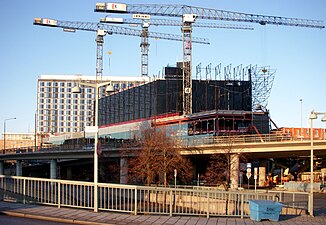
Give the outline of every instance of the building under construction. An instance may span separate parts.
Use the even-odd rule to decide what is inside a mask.
[[[102,136],[107,134],[117,138],[129,138],[133,136],[132,130],[136,130],[135,126],[139,126],[141,122],[149,120],[152,125],[160,126],[177,124],[179,128],[182,123],[182,129],[188,131],[188,135],[203,134],[212,134],[216,135],[249,133],[253,132],[268,133],[270,130],[268,113],[263,111],[257,112],[252,112],[253,96],[253,91],[251,67],[244,68],[241,76],[228,77],[227,79],[220,79],[215,72],[215,79],[198,77],[192,80],[192,114],[188,115],[183,115],[183,97],[182,64],[178,63],[176,67],[165,67],[165,73],[163,78],[154,80],[135,87],[125,89],[102,98],[99,101],[99,123]]]

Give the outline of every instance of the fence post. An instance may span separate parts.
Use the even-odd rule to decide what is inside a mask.
[[[23,204],[26,204],[26,181],[27,180],[23,179]]]
[[[58,182],[58,195],[57,193],[58,199],[58,208],[62,207],[61,206],[61,184],[62,183]]]
[[[293,191],[293,194],[292,203],[293,201],[292,206],[294,209],[295,205],[295,193]]]
[[[134,211],[134,215],[137,215],[137,187],[135,187],[135,198],[134,196],[135,202],[134,201],[135,206]]]
[[[209,200],[210,196],[208,191],[207,194],[207,218],[209,218],[209,208],[210,210],[209,205]]]
[[[172,216],[172,210],[173,212],[172,206],[173,208],[173,203],[172,196],[173,192],[174,191],[170,190],[170,214],[168,215]]]
[[[240,211],[241,215],[241,219],[245,218],[244,217],[244,194],[241,194],[241,203],[240,208],[241,206],[241,213]]]

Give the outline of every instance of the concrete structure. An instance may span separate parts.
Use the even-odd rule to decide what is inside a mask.
[[[75,132],[79,132],[84,130],[85,126],[89,126],[93,125],[94,117],[94,110],[95,90],[94,88],[81,85],[82,93],[80,94],[76,94],[72,93],[72,88],[80,82],[87,83],[96,83],[96,76],[68,75],[42,75],[38,77],[37,100],[37,110],[36,121],[37,133],[46,134],[68,133]],[[103,77],[101,82],[106,82],[111,81],[116,91],[132,86],[137,86],[150,80],[148,77],[117,77]],[[100,91],[100,96],[105,96],[104,86]]]
[[[250,143],[237,140],[233,146],[232,157],[231,176],[231,187],[236,189],[239,182],[239,158],[237,153],[244,153],[249,161],[255,159],[267,159],[272,157],[276,158],[303,157],[308,157],[310,150],[310,141],[298,139],[292,140],[281,140],[277,141],[273,136],[269,136],[264,139],[257,138],[257,142],[252,142]],[[69,149],[63,146],[62,149],[58,148],[54,148],[52,152],[49,148],[45,151],[33,152],[27,152],[23,154],[12,154],[0,155],[0,162],[13,160],[17,160],[18,172],[17,174],[21,174],[20,161],[37,160],[50,160],[50,175],[53,179],[57,177],[56,170],[58,164],[56,160],[91,159],[94,157],[94,153],[93,149],[82,150],[78,144],[75,149]],[[218,153],[224,154],[227,153],[220,148],[226,145],[223,142],[223,137],[217,137],[216,141],[212,140],[212,137],[205,138],[202,139],[202,143],[195,145],[195,142],[190,145],[180,145],[182,150],[181,153],[188,156],[207,155]],[[127,183],[127,175],[128,171],[126,158],[121,158],[121,154],[119,148],[109,147],[106,145],[102,145],[102,149],[101,158],[115,158],[120,160],[120,183]],[[326,154],[326,140],[316,140],[314,153],[317,158],[325,158]],[[266,180],[265,177],[267,171],[263,163],[259,168],[258,186],[263,186],[263,184]],[[71,167],[67,173],[67,178],[70,178],[72,174]],[[3,163],[0,163],[0,174],[3,173]]]

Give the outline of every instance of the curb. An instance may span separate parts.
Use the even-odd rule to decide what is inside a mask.
[[[85,225],[115,225],[111,223],[102,223],[91,221],[85,221],[69,219],[60,218],[45,216],[43,216],[31,214],[20,213],[8,211],[2,211],[1,213],[5,215],[16,217],[26,218],[42,220],[56,222],[69,223]]]

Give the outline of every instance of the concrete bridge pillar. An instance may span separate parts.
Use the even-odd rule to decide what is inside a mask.
[[[20,160],[16,160],[16,176],[22,176],[22,161]]]
[[[66,171],[67,175],[66,177],[68,180],[72,180],[72,168],[71,167],[67,167]]]
[[[0,161],[0,175],[4,175],[4,165],[3,161]]]
[[[128,182],[128,158],[121,157],[120,160],[120,184],[127,184]]]
[[[240,164],[239,155],[237,154],[231,154],[230,157],[230,164],[231,162],[230,169],[230,183],[231,181],[230,187],[232,190],[236,190],[238,189],[239,179],[239,168]]]
[[[266,167],[262,166],[260,166],[259,169],[258,185],[259,187],[263,187],[265,186],[266,178]]]
[[[57,179],[57,161],[56,159],[52,159],[50,163],[50,179]]]

